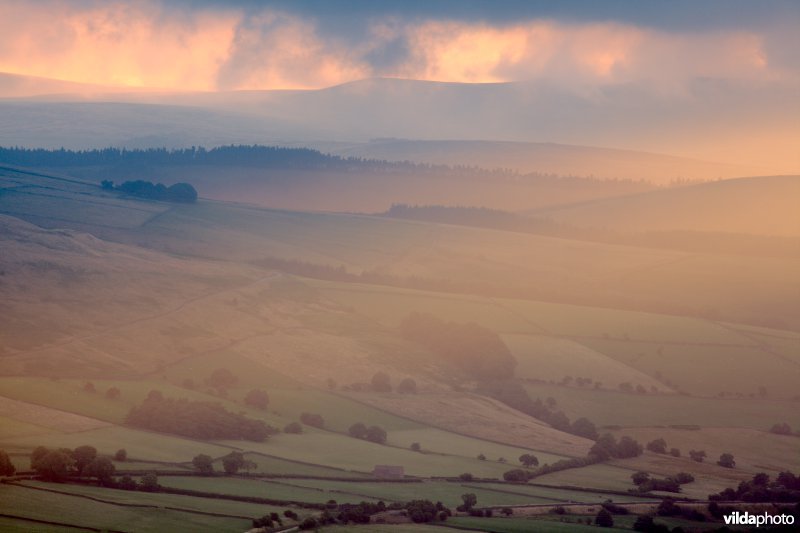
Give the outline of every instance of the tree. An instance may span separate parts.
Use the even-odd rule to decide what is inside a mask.
[[[672,447],[669,452],[671,456],[676,457],[681,457],[681,453],[679,449]]]
[[[460,496],[463,502],[463,506],[466,511],[471,510],[477,503],[477,496],[473,493],[467,493]]]
[[[572,434],[592,440],[598,440],[598,433],[595,425],[585,417],[581,417],[573,422],[570,431]]]
[[[235,451],[230,453],[222,458],[223,466],[224,470],[227,474],[232,475],[236,474],[243,466],[245,461],[244,454]]]
[[[127,459],[127,451],[124,449],[120,449],[116,452],[114,457],[116,461],[121,462],[125,462]]]
[[[106,457],[97,457],[84,467],[83,474],[84,475],[97,478],[99,484],[104,485],[109,485],[113,479],[115,468],[111,460]]]
[[[0,476],[9,476],[14,474],[16,470],[8,455],[5,451],[0,449]]]
[[[101,188],[104,190],[113,190],[114,186],[114,182],[110,180],[102,180],[101,183]]]
[[[105,395],[107,399],[118,399],[121,395],[119,388],[115,387],[111,387],[106,391]]]
[[[667,454],[667,444],[664,438],[659,438],[652,441],[647,444],[647,450],[660,454]]]
[[[370,426],[367,430],[365,436],[366,440],[377,443],[382,444],[386,443],[387,436],[387,432],[383,429],[377,426]]]
[[[729,453],[722,453],[717,463],[718,465],[727,468],[735,468],[735,463],[734,456]]]
[[[405,378],[398,384],[397,389],[397,393],[408,394],[417,394],[417,384],[415,380],[411,378]]]
[[[525,453],[527,454],[522,454],[519,458],[519,462],[526,467],[530,468],[532,466],[538,466],[539,462],[538,458],[531,454]]]
[[[202,475],[212,475],[214,471],[213,463],[213,459],[209,456],[205,454],[199,454],[193,458],[192,463],[194,468]]]
[[[479,453],[477,457],[478,460],[484,461],[486,460],[486,456],[482,453]]]
[[[148,473],[141,477],[139,486],[141,491],[150,492],[156,492],[160,490],[160,484],[159,486],[157,475],[154,472]]]
[[[43,446],[38,446],[31,452],[30,461],[30,465],[31,469],[35,469],[36,463],[44,457],[50,450]]]
[[[529,478],[529,473],[521,469],[513,469],[505,472],[504,471],[503,478],[505,481],[514,482],[527,482]]]
[[[459,479],[463,481],[472,481],[474,477],[472,473],[466,472],[459,475]]]
[[[324,420],[322,416],[318,414],[309,413],[303,412],[305,413],[301,413],[300,420],[303,424],[314,427],[320,428],[324,428]]]
[[[702,463],[703,462],[707,455],[705,451],[703,450],[690,450],[689,455],[692,460],[698,462]]]
[[[293,434],[301,434],[303,431],[302,425],[297,422],[291,422],[284,427],[284,433]]]
[[[415,442],[410,445],[410,448],[412,451],[419,452],[421,451],[421,447],[420,443],[416,442]]]
[[[613,527],[614,522],[611,514],[605,509],[601,509],[596,516],[594,521],[597,526],[602,527]]]
[[[374,374],[371,380],[372,387],[375,392],[392,392],[391,380],[389,375],[383,372],[378,371]]]
[[[628,436],[623,436],[620,440],[617,446],[617,452],[615,457],[620,458],[627,458],[636,457],[642,454],[643,448],[640,443]]]
[[[649,533],[655,530],[655,526],[653,517],[649,515],[639,515],[633,525],[633,530],[640,532]]]
[[[60,450],[52,450],[47,452],[44,456],[37,460],[33,468],[42,478],[48,481],[60,481],[67,477],[74,465],[74,460],[67,452]]]
[[[75,468],[77,469],[78,475],[83,475],[83,469],[97,457],[97,449],[91,446],[85,445],[75,448],[72,453],[75,463]]]
[[[124,490],[136,490],[137,485],[134,479],[129,475],[123,475],[119,480],[117,484],[117,488]]]
[[[358,422],[350,426],[348,430],[349,435],[355,438],[362,439],[366,437],[367,431],[367,427],[362,422]]]
[[[257,408],[262,410],[266,409],[269,403],[269,397],[267,393],[262,390],[255,389],[248,392],[244,400],[246,404]]]
[[[94,393],[96,392],[96,388],[92,382],[86,382],[83,387],[84,392]]]
[[[693,475],[689,473],[685,472],[680,472],[670,478],[679,484],[685,484],[693,482],[695,479]]]
[[[642,471],[638,471],[631,475],[632,480],[635,485],[640,486],[649,481],[650,477],[648,473]]]

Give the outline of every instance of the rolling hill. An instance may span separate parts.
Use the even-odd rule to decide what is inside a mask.
[[[559,207],[534,210],[529,214],[584,227],[596,227],[624,231],[673,231],[678,230],[689,231],[791,236],[800,236],[800,216],[796,207],[800,204],[800,176],[766,176],[724,180],[664,190],[653,191],[622,197],[602,199]]]

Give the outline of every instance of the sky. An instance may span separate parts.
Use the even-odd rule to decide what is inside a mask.
[[[448,82],[477,83],[542,81],[590,88],[630,83],[649,84],[663,91],[679,91],[692,80],[710,78],[761,84],[798,82],[800,71],[800,2],[703,1],[563,1],[559,2],[442,0],[438,1],[223,1],[117,1],[5,0],[0,3],[0,72],[53,78],[84,83],[197,91],[287,89],[317,89],[371,77],[392,77]]]

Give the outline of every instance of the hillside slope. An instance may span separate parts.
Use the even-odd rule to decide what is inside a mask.
[[[607,228],[624,231],[681,230],[788,236],[800,236],[800,215],[796,207],[800,204],[800,176],[768,176],[724,180],[677,188],[657,190],[623,197],[602,199],[562,207],[538,209],[529,212],[532,216],[545,217],[579,226]]]

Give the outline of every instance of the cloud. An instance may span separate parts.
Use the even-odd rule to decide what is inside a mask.
[[[383,76],[466,83],[541,80],[584,89],[612,84],[649,83],[663,92],[678,93],[694,78],[719,78],[769,81],[783,77],[797,77],[797,57],[778,45],[792,38],[780,37],[792,27],[786,24],[777,35],[762,29],[727,27],[698,30],[662,29],[625,22],[572,21],[532,18],[512,22],[449,18],[444,14],[420,17],[368,10],[368,15],[352,14],[347,24],[334,24],[310,10],[291,11],[292,4],[282,4],[282,9],[255,4],[160,2],[156,0],[132,1],[25,2],[12,0],[0,3],[0,71],[98,84],[124,85],[186,90],[281,89],[319,88],[373,76]]]

